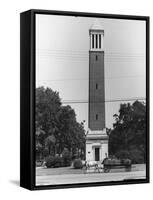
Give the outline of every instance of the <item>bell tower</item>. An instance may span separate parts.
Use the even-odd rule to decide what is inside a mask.
[[[108,157],[108,137],[106,133],[105,122],[105,85],[104,64],[104,30],[100,24],[96,23],[89,29],[90,46],[89,53],[89,105],[88,126],[89,130],[86,136],[86,160],[90,160],[103,161],[103,160],[107,155]]]

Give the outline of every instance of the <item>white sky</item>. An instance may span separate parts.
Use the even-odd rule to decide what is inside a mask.
[[[73,100],[71,101],[79,100],[88,101],[88,86],[89,64],[89,29],[96,20],[104,27],[104,40],[105,62],[105,97],[106,101],[120,99],[126,99],[146,97],[145,83],[146,79],[146,60],[145,56],[146,48],[146,44],[145,21],[131,20],[107,19],[97,18],[63,16],[43,15],[37,15],[36,18],[36,86],[43,86],[52,88],[54,90],[59,91],[59,94],[63,101],[68,100]],[[88,103],[74,103],[70,106],[75,109],[78,121],[86,120],[85,127],[88,128]],[[120,102],[105,102],[106,110],[106,127],[112,127],[113,119],[113,114],[118,113]]]

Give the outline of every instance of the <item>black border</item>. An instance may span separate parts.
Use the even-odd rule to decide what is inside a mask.
[[[149,35],[150,32],[149,27],[149,20],[150,20],[149,16],[122,15],[112,14],[91,13],[79,12],[61,11],[41,10],[31,9],[33,10],[26,11],[20,14],[20,186],[31,190],[50,189],[69,188],[84,187],[99,186],[120,185],[131,184],[148,183],[150,182],[149,159],[150,155],[149,148],[150,144],[149,143],[149,101],[150,103],[149,96],[149,58],[150,58],[149,51],[149,44],[150,40]],[[89,17],[114,19],[131,20],[140,20],[146,22],[146,112],[146,122],[147,120],[146,129],[146,167],[146,179],[127,180],[121,181],[100,182],[69,184],[37,186],[35,184],[35,121],[35,55],[36,57],[35,49],[36,39],[35,34],[36,18],[36,14],[55,15],[67,16],[82,17]]]

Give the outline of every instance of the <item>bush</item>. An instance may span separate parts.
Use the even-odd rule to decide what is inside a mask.
[[[53,167],[55,162],[54,161],[54,157],[52,156],[48,156],[46,159],[46,167],[49,168]]]
[[[133,149],[129,151],[127,151],[123,150],[116,153],[115,156],[119,159],[129,159],[131,160],[133,164],[141,164],[145,162],[144,156],[142,152],[143,151],[141,151],[137,149]]]
[[[74,168],[77,169],[82,169],[83,166],[82,163],[81,159],[75,159],[73,165]]]
[[[72,157],[68,149],[66,148],[65,147],[62,153],[63,163],[64,166],[70,166],[71,165],[71,161]]]
[[[62,167],[63,165],[63,158],[62,158],[59,156],[55,156],[54,159],[54,167]]]
[[[63,165],[63,159],[61,157],[57,156],[53,157],[54,156],[48,156],[46,159],[46,166],[47,168],[51,168],[56,167],[54,168],[58,167],[62,167]]]
[[[120,151],[115,154],[115,156],[119,159],[130,159],[130,155],[129,151],[123,150]]]
[[[136,150],[130,150],[130,159],[131,159],[133,164],[141,164],[145,162],[144,156],[142,152],[140,150],[134,149]]]
[[[43,161],[39,160],[37,160],[36,163],[36,167],[38,167],[42,166]]]
[[[131,165],[131,160],[126,158],[126,159],[121,160],[123,164],[127,165]]]

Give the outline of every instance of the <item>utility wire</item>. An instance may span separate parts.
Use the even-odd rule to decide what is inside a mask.
[[[47,49],[36,49],[36,52],[49,52],[53,53],[51,52],[60,53],[64,53],[79,54],[88,54],[88,51],[86,50],[57,50],[53,49],[55,50]],[[134,56],[132,55],[137,56],[141,56],[146,54],[143,53],[135,53],[123,52],[125,53],[121,52],[110,52],[104,51],[105,54],[110,55],[130,55]]]
[[[52,56],[54,57],[58,57],[67,58],[65,57],[74,58],[89,59],[89,55],[80,55],[76,54],[78,55],[70,54],[63,54],[59,53],[61,54],[57,53],[58,54],[52,53],[53,54],[47,53],[43,54],[39,53],[39,56],[44,57]],[[130,56],[126,55],[124,56],[118,55],[105,55],[105,58],[114,59],[119,59],[117,58],[122,59],[143,59],[146,57],[142,56],[132,56],[128,55]]]
[[[67,56],[51,55],[41,55],[40,54],[39,59],[41,58],[42,59],[56,59],[56,61],[64,60],[70,62],[86,62],[90,59],[87,57],[71,56]],[[138,57],[133,58],[127,57],[123,58],[117,57],[119,58],[105,57],[105,61],[104,61],[105,63],[118,62],[141,62],[145,60],[142,58],[136,58]]]
[[[142,100],[140,101],[145,100],[147,99],[144,97],[133,97],[135,98],[131,98],[117,99],[113,99],[102,101],[90,101],[90,102],[87,100],[63,100],[62,103],[64,104],[68,104],[69,102],[69,104],[84,103],[99,103],[112,102],[116,102],[127,101],[131,101]]]
[[[46,79],[42,80],[35,80],[38,82],[52,82],[56,81],[54,82],[59,81],[82,81],[80,80],[85,81],[89,81],[89,78],[76,78],[72,79],[52,79],[48,80],[50,79],[46,80],[48,79],[44,80]],[[105,79],[119,79],[134,78],[145,78],[145,76],[143,75],[137,75],[133,76],[119,76],[109,77],[105,77]],[[90,81],[94,81],[98,79],[90,79]],[[104,79],[104,77],[101,77],[101,79]]]
[[[36,53],[37,53],[41,56],[52,56],[50,55],[57,56],[66,56],[77,57],[88,58],[89,56],[89,55],[88,51],[83,51],[85,52],[79,51],[75,51],[53,50],[47,50],[43,51],[41,50],[37,50]],[[106,52],[104,53],[106,57],[110,57],[114,58],[119,57],[123,58],[125,57],[130,58],[128,57],[134,58],[138,58],[145,57],[145,54],[135,53],[117,53]]]

